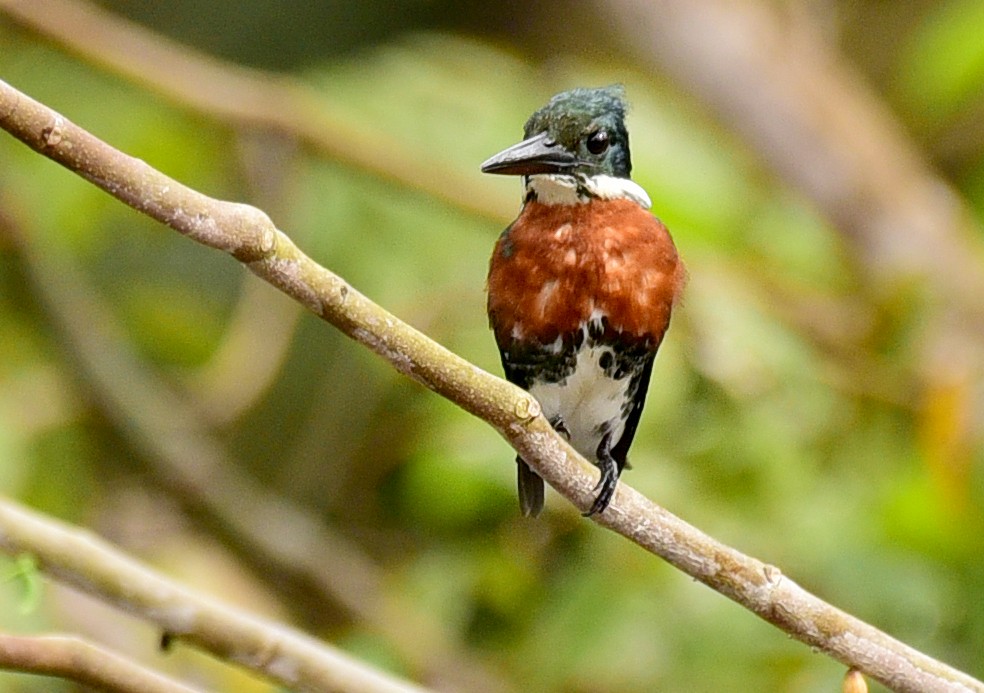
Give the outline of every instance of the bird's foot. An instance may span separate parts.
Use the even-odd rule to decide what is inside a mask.
[[[589,517],[602,512],[609,506],[615,492],[619,476],[619,469],[614,459],[610,456],[605,456],[597,462],[602,475],[593,490],[599,492],[588,512],[583,513],[583,517]]]

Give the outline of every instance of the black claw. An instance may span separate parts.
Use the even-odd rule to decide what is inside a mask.
[[[598,465],[602,475],[594,488],[598,493],[591,507],[583,516],[588,517],[603,512],[609,505],[615,492],[619,476],[619,467],[611,455],[607,453],[599,456]]]

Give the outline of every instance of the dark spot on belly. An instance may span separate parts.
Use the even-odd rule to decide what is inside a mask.
[[[606,351],[599,357],[599,367],[603,370],[608,374],[614,363],[614,357],[611,351]]]

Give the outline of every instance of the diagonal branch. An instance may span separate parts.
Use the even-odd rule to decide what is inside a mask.
[[[553,487],[581,509],[588,508],[597,471],[569,447],[539,414],[539,405],[530,395],[466,362],[393,316],[302,253],[262,212],[250,206],[211,199],[174,181],[143,162],[123,154],[41,104],[0,81],[0,126],[35,150],[74,171],[127,204],[204,245],[227,252],[261,277],[391,363],[395,368],[492,425]],[[611,508],[595,519],[802,641],[900,691],[984,691],[984,684],[911,648],[803,590],[777,569],[723,545],[621,483]]]
[[[23,636],[0,633],[0,668],[17,671],[58,677],[114,693],[196,693],[194,689],[134,663],[118,654],[97,646],[81,638],[69,636],[52,635],[46,636]]]

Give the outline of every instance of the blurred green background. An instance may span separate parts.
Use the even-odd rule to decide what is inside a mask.
[[[866,261],[830,220],[683,85],[641,66],[597,26],[607,21],[603,3],[459,3],[435,1],[282,3],[251,1],[145,3],[122,0],[101,6],[226,62],[293,75],[330,105],[326,134],[344,144],[371,142],[450,189],[483,196],[477,211],[386,175],[386,156],[374,170],[326,154],[287,135],[215,117],[50,42],[0,10],[0,77],[116,146],[207,195],[259,205],[308,253],[380,304],[485,370],[501,372],[484,313],[484,281],[491,244],[521,203],[518,182],[480,176],[477,164],[517,139],[529,113],[562,88],[623,82],[629,95],[634,175],[673,234],[690,271],[690,285],[661,351],[626,482],[718,539],[772,564],[826,600],[967,673],[984,677],[984,448],[980,365],[926,356],[943,323],[932,313],[950,300],[919,279],[871,289]],[[585,520],[554,494],[537,522],[518,516],[511,451],[493,430],[402,376],[220,255],[160,227],[3,134],[0,144],[0,492],[90,528],[179,579],[256,611],[282,618],[379,665],[437,689],[487,691],[838,691],[844,669],[625,541]],[[904,2],[842,1],[761,5],[812,22],[905,128],[912,145],[978,218],[984,208],[984,1]],[[49,584],[38,603],[25,603],[22,584],[12,578],[0,587],[0,629],[80,631],[136,656],[155,657],[152,629],[66,589]],[[179,647],[162,665],[200,685],[245,692],[269,687]],[[263,530],[284,546],[306,533],[335,542],[311,570],[258,547]],[[2,691],[72,690],[33,678],[0,673]],[[200,473],[193,483],[174,474],[164,443],[173,443]]]

